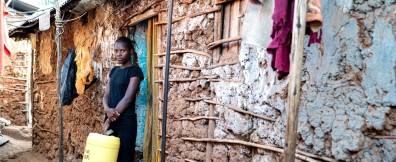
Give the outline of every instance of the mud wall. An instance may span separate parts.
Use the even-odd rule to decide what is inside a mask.
[[[89,12],[84,16],[81,19],[66,23],[62,37],[62,47],[63,61],[66,57],[68,47],[75,48],[77,54],[80,53],[88,54],[92,57],[94,71],[95,75],[98,79],[84,94],[75,99],[71,105],[63,107],[64,119],[64,131],[65,161],[81,160],[84,150],[86,139],[90,132],[100,132],[104,118],[102,102],[102,98],[107,81],[107,77],[110,70],[116,63],[113,53],[113,44],[118,37],[124,34],[122,27],[125,21],[118,21],[125,19],[133,13],[138,12],[148,4],[153,2],[143,0],[135,3],[133,7],[123,2],[118,2],[111,1]],[[46,156],[46,158],[52,161],[57,159],[59,148],[58,144],[59,140],[58,135],[59,130],[58,119],[58,111],[56,97],[56,46],[54,41],[55,37],[55,29],[53,24],[50,29],[46,31],[38,33],[38,45],[35,63],[34,88],[34,113],[33,142],[33,149],[38,152]],[[121,11],[122,7],[126,9]],[[76,4],[69,4],[71,6]]]
[[[355,161],[365,160],[372,161],[395,161],[396,141],[387,138],[395,135],[395,120],[396,59],[392,51],[396,49],[395,38],[396,34],[394,18],[395,1],[339,1],[323,1],[322,8],[324,19],[322,44],[313,45],[305,48],[302,88],[303,92],[299,111],[298,150],[338,160]],[[196,78],[196,81],[180,82],[171,82],[170,87],[168,135],[168,161],[182,161],[189,159],[205,161],[207,142],[194,142],[182,137],[187,137],[205,140],[209,135],[208,120],[189,121],[180,119],[186,117],[209,116],[210,107],[215,105],[216,124],[213,138],[220,139],[240,140],[280,148],[284,148],[285,138],[286,104],[288,78],[277,81],[276,74],[270,67],[271,59],[264,48],[270,43],[271,16],[273,8],[273,1],[264,1],[263,5],[256,20],[264,20],[263,26],[246,25],[243,30],[259,31],[258,35],[267,35],[255,44],[250,42],[250,35],[246,35],[237,54],[239,64],[222,66],[214,68],[208,68],[216,64],[209,58],[189,53],[171,56],[171,64],[195,67],[200,67],[201,71],[196,71],[175,69],[171,70],[170,78]],[[186,49],[190,48],[213,54],[205,45],[213,41],[206,33],[212,29],[213,15],[209,14],[174,23],[172,50]],[[211,161],[282,161],[281,154],[257,148],[224,143],[214,143]],[[184,2],[176,3],[175,18],[193,10],[190,6],[199,5],[201,10],[214,5],[210,2],[201,3],[189,0],[187,9],[182,7]],[[233,111],[230,107],[238,108],[275,119],[274,122],[262,119],[255,116]],[[223,48],[223,52],[219,64],[235,60],[233,54]],[[207,97],[218,103],[214,104],[203,100],[191,101],[182,98],[202,98]],[[243,24],[251,24],[245,16]],[[201,79],[214,77],[219,80]],[[194,38],[190,41],[190,32]],[[165,50],[165,43],[161,49]],[[162,40],[166,38],[163,33]]]
[[[26,88],[27,76],[28,58],[31,54],[31,50],[30,41],[26,40],[18,40],[18,41],[10,39],[10,43],[11,57],[6,56],[4,61],[5,67],[4,75],[0,77],[0,116],[11,121],[15,125],[20,125],[20,126],[28,124],[26,102],[25,94],[27,89]]]

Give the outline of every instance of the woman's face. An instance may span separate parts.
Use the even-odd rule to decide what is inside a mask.
[[[128,50],[126,43],[121,42],[117,42],[116,44],[115,42],[115,48],[114,50],[116,58],[119,64],[123,64],[129,61],[130,61],[131,58],[130,53],[131,52],[129,48]]]

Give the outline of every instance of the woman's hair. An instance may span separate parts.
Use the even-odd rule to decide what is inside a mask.
[[[122,36],[118,38],[115,43],[124,43],[130,51],[132,56],[132,60],[131,60],[132,65],[138,65],[137,62],[137,54],[135,50],[135,47],[136,43],[134,41],[127,37],[123,36]]]

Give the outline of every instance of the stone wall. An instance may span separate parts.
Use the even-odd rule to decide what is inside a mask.
[[[395,37],[395,1],[379,1],[323,1],[322,8],[324,19],[322,44],[313,45],[305,49],[302,89],[303,91],[299,113],[298,150],[339,160],[395,161],[396,141],[382,136],[395,136],[395,122],[396,58],[392,51],[396,50]],[[244,26],[245,30],[267,29],[260,31],[269,37],[263,39],[264,44],[254,45],[243,39],[239,53],[240,64],[223,66],[212,69],[207,69],[211,62],[210,58],[189,54],[171,56],[171,64],[201,67],[200,73],[183,70],[171,70],[170,78],[198,78],[216,76],[221,82],[209,82],[202,80],[185,83],[170,83],[170,101],[168,131],[169,137],[168,141],[169,161],[182,161],[187,158],[201,161],[205,159],[206,143],[185,141],[181,137],[204,138],[208,137],[208,124],[207,120],[191,121],[180,121],[174,120],[183,117],[208,116],[210,104],[204,101],[186,101],[179,98],[191,98],[210,97],[215,94],[214,100],[219,103],[227,104],[247,111],[277,119],[273,122],[232,110],[227,106],[215,105],[215,116],[220,118],[216,123],[214,138],[223,139],[241,140],[280,148],[284,147],[287,89],[288,78],[279,81],[270,66],[270,57],[264,48],[270,43],[271,13],[268,9],[272,9],[273,1],[265,1],[261,15],[266,22],[265,26]],[[281,154],[240,145],[220,144],[214,144],[212,161],[282,161]],[[208,17],[195,17],[186,22],[182,21],[174,25],[172,49],[191,48],[211,53],[201,44],[209,44],[201,40],[206,36],[194,38],[194,43],[189,43],[190,24],[196,21],[200,22],[193,33],[208,29],[205,23],[213,21]]]
[[[338,160],[355,161],[365,160],[370,161],[394,161],[396,157],[395,151],[396,145],[394,140],[386,139],[378,136],[395,136],[395,92],[396,88],[395,77],[396,58],[392,51],[396,49],[395,38],[396,30],[394,29],[395,19],[394,11],[396,7],[395,1],[338,1],[322,1],[322,13],[324,17],[323,32],[323,43],[305,48],[303,76],[301,105],[299,113],[298,149],[316,154],[334,158]],[[246,132],[251,132],[249,140],[279,147],[284,146],[286,111],[287,80],[279,81],[275,80],[275,75],[269,66],[269,57],[265,49],[243,43],[240,55],[245,83],[235,87],[247,87],[237,96],[247,96],[237,100],[248,110],[277,118],[276,123],[269,123],[248,119],[238,123],[250,123],[251,127],[236,125],[232,131],[239,132],[235,128],[245,127]],[[271,159],[274,155],[260,154],[252,155],[253,159]],[[225,121],[234,121],[239,118],[225,118]],[[222,126],[222,131],[230,128],[226,126]],[[217,89],[230,89],[236,86],[228,88],[221,87]],[[274,5],[267,1],[264,5]],[[267,28],[272,27],[268,23]],[[228,91],[228,95],[233,93]]]
[[[12,124],[21,126],[28,124],[25,93],[26,93],[27,70],[28,58],[31,53],[30,41],[25,40],[15,41],[11,39],[10,42],[11,53],[11,57],[5,56],[4,64],[5,68],[4,75],[0,77],[0,117],[10,120]]]

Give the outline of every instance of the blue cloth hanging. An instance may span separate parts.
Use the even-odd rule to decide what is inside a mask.
[[[75,98],[79,96],[78,95],[75,85],[76,81],[76,77],[77,67],[76,62],[74,61],[76,56],[75,52],[73,48],[69,48],[67,56],[64,64],[63,64],[61,76],[62,90],[62,97],[62,105],[70,105]]]

